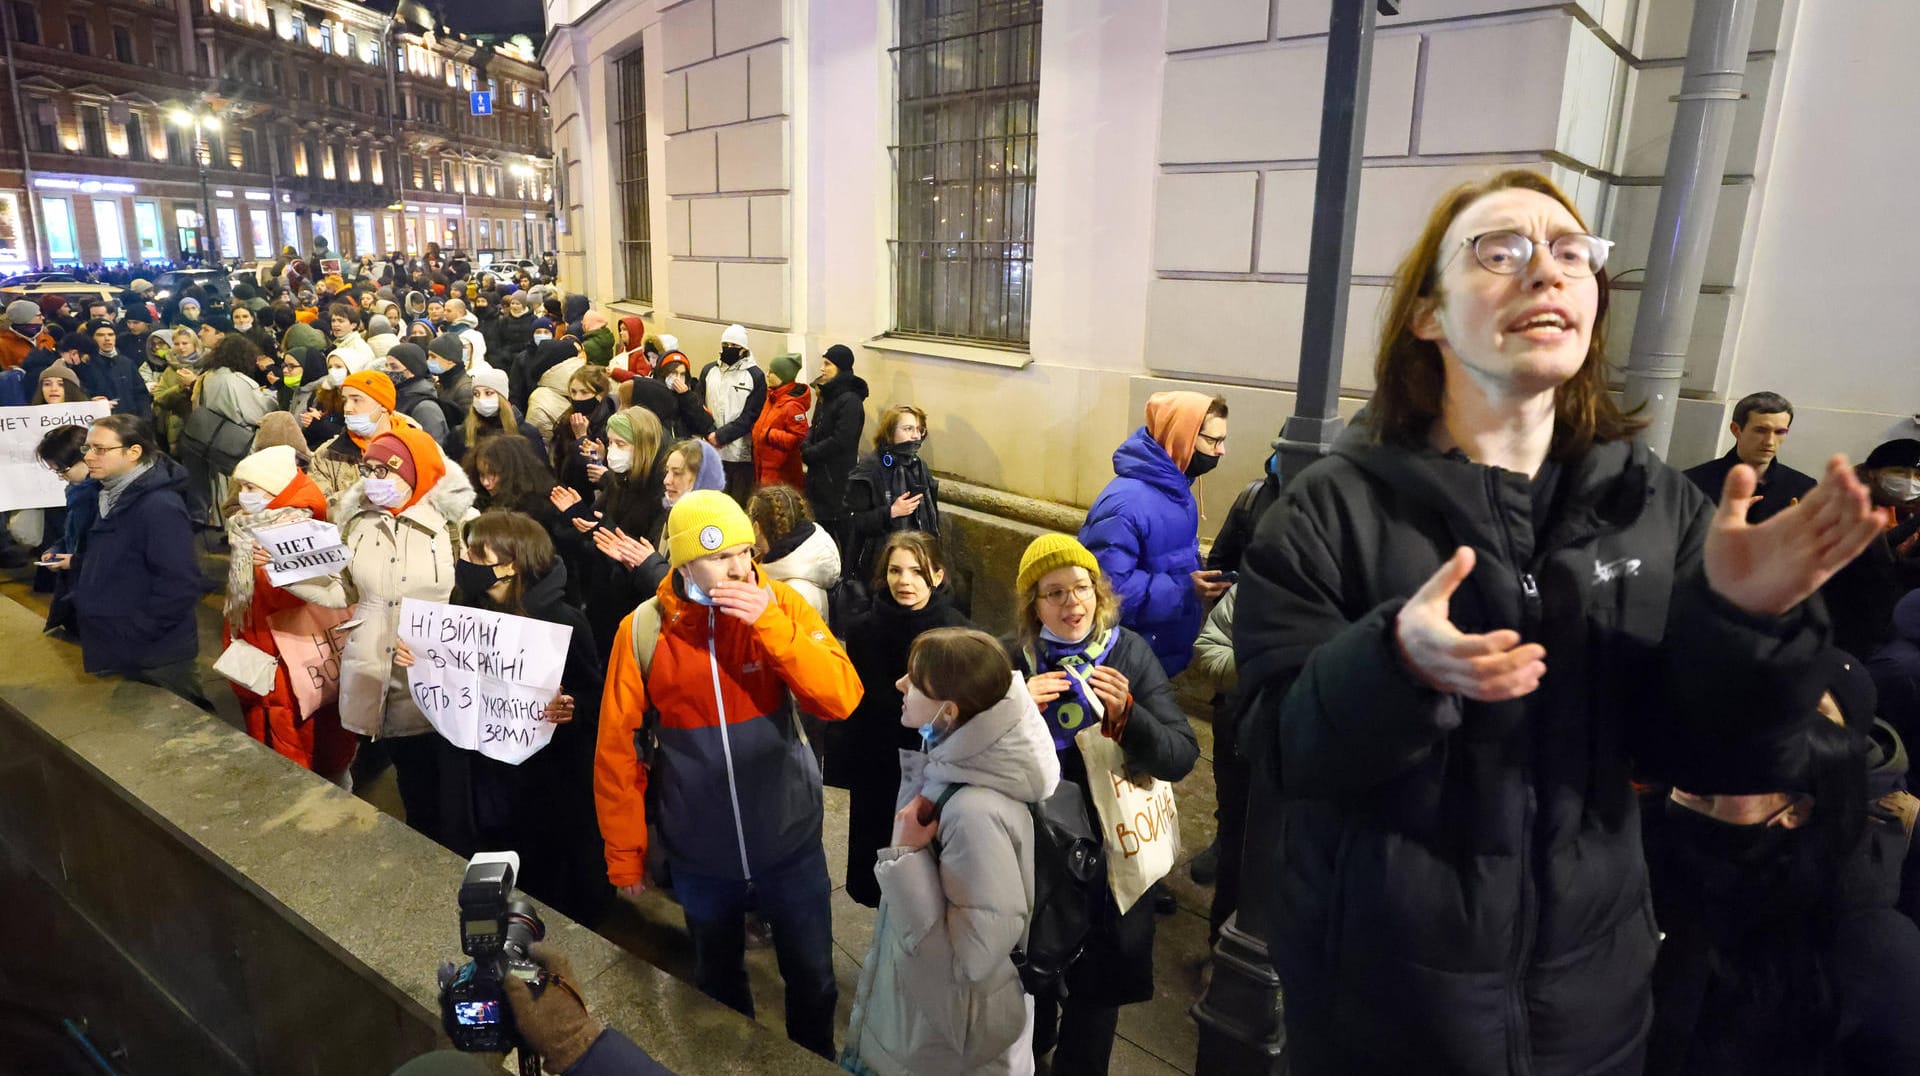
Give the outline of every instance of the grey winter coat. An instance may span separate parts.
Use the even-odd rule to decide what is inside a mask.
[[[1005,1073],[1032,1070],[1024,1039],[1031,1013],[1010,953],[1025,942],[1034,893],[1032,820],[1027,805],[1049,796],[1060,780],[1059,763],[1047,728],[1017,671],[1005,698],[938,741],[929,752],[922,794],[936,802],[951,784],[964,786],[942,807],[936,844],[919,850],[896,847],[881,850],[874,870],[883,896],[872,947],[863,968],[849,1035],[864,1066],[883,1076]]]

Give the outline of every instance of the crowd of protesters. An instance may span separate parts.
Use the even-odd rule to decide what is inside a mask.
[[[1247,857],[1275,857],[1271,937],[1294,1072],[1871,1073],[1920,1071],[1920,1014],[1904,989],[1920,972],[1920,868],[1907,869],[1915,816],[1903,742],[1920,727],[1920,442],[1896,429],[1855,469],[1840,456],[1804,474],[1779,461],[1794,409],[1772,392],[1738,402],[1730,453],[1682,474],[1648,453],[1609,392],[1602,340],[1609,247],[1543,177],[1512,171],[1449,193],[1394,277],[1369,406],[1322,463],[1284,477],[1275,456],[1237,499],[1204,557],[1195,485],[1228,450],[1227,401],[1190,390],[1152,395],[1078,535],[1046,533],[1019,560],[1010,637],[980,633],[950,579],[926,407],[873,399],[849,346],[762,359],[738,324],[705,356],[559,287],[430,256],[318,277],[294,254],[225,303],[191,289],[161,304],[135,279],[116,303],[13,303],[0,339],[0,405],[105,400],[110,416],[48,434],[39,456],[69,490],[32,542],[53,600],[48,626],[78,638],[87,671],[145,679],[205,706],[196,663],[201,550],[225,548],[224,637],[274,655],[273,618],[298,609],[347,621],[337,699],[306,713],[281,667],[267,685],[234,686],[251,734],[295,762],[347,787],[372,757],[393,766],[407,823],[456,851],[519,847],[527,891],[590,925],[650,887],[681,904],[701,990],[751,1015],[744,952],[763,927],[779,960],[789,1038],[857,1073],[1107,1072],[1122,1008],[1153,997],[1155,918],[1172,909],[1163,885],[1123,901],[1103,858],[1082,890],[1053,884],[1051,803],[1098,815],[1086,734],[1114,742],[1128,780],[1179,782],[1201,755],[1172,679],[1212,693],[1219,838],[1191,866],[1214,889],[1213,931],[1235,910]],[[550,746],[516,767],[452,746],[414,703],[398,609],[407,598],[513,613],[570,628]],[[880,911],[846,1034],[838,1043],[823,783],[848,789],[847,895]],[[302,519],[334,523],[349,555],[339,574],[274,586],[256,531]],[[1035,962],[1071,900],[1074,952],[1054,968]],[[1248,819],[1264,788],[1275,816]]]

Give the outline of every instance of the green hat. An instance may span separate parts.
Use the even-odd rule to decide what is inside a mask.
[[[796,353],[788,353],[773,359],[769,365],[770,370],[779,378],[782,383],[791,383],[798,379],[802,366],[802,357]]]

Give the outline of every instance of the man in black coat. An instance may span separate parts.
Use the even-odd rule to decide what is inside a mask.
[[[1686,470],[1684,475],[1717,503],[1729,471],[1741,462],[1754,468],[1758,476],[1757,496],[1748,511],[1747,522],[1759,524],[1813,491],[1817,480],[1778,461],[1776,456],[1792,424],[1793,410],[1789,400],[1773,392],[1757,392],[1744,397],[1736,404],[1729,429],[1736,438],[1734,446],[1723,456]]]
[[[824,353],[821,376],[813,382],[818,395],[812,423],[801,453],[807,470],[805,493],[817,521],[827,528],[844,547],[845,537],[843,522],[847,480],[857,460],[865,421],[864,405],[869,393],[867,384],[853,372],[855,355],[845,344],[835,344]]]

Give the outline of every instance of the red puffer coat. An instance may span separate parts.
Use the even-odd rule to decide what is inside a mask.
[[[800,449],[809,431],[808,413],[812,402],[811,388],[803,383],[792,383],[768,390],[766,403],[754,425],[752,443],[757,487],[783,483],[796,489],[804,489],[804,471]]]

